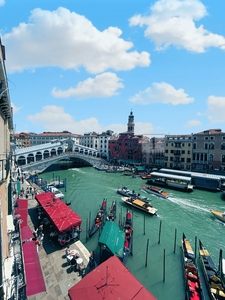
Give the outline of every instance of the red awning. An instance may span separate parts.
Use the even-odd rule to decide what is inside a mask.
[[[46,192],[48,193],[44,193],[36,195],[36,199],[55,226],[57,230],[61,233],[65,232],[80,225],[82,221],[82,219],[73,211],[61,200],[58,198],[54,198],[54,194],[51,192]]]
[[[33,234],[30,228],[27,224],[28,214],[28,199],[18,199],[17,202],[18,206],[14,214],[20,215],[19,219],[23,222],[20,223],[21,231],[21,239],[23,242],[22,247],[23,251],[24,263],[26,278],[26,295],[29,296],[46,291],[45,283],[44,280],[40,263],[35,243],[33,240],[25,241],[33,238]]]
[[[131,299],[136,300],[157,300],[135,277],[124,265],[116,256],[113,256],[96,268],[75,285],[69,289],[68,293],[71,300],[84,300],[82,299],[91,300],[93,299],[98,300],[106,299],[109,300],[121,299],[119,300],[127,300]]]
[[[17,199],[17,205],[18,205],[14,213],[15,216],[17,216],[17,220],[18,219],[22,221],[20,224],[21,228],[25,226],[27,226],[28,222],[28,200],[26,199]]]

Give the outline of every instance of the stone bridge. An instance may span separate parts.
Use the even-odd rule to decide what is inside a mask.
[[[66,161],[79,160],[80,164],[87,165],[101,164],[102,163],[107,164],[107,162],[96,149],[90,148],[77,144],[73,141],[69,140],[59,140],[49,143],[41,144],[36,146],[28,147],[15,150],[14,157],[15,162],[18,166],[22,167],[23,171],[38,172],[42,172],[46,169],[51,165],[61,161]]]

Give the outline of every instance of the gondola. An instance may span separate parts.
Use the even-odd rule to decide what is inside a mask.
[[[222,279],[222,276],[217,267],[213,261],[208,251],[203,245],[201,241],[199,241],[199,253],[200,257],[203,267],[204,275],[206,283],[209,293],[211,299],[214,300],[220,300],[225,299],[225,285]]]
[[[109,211],[107,215],[106,220],[110,221],[114,221],[116,218],[116,203],[117,202],[113,201]]]
[[[104,199],[96,216],[93,224],[91,228],[88,233],[90,238],[97,230],[98,230],[104,220],[104,219],[106,212],[106,203],[107,205],[106,199]]]
[[[194,299],[197,300],[201,300],[205,299],[204,296],[202,288],[201,280],[197,264],[197,262],[196,258],[189,241],[186,237],[184,233],[182,240],[181,238],[182,259],[183,272],[184,276],[186,291],[186,299],[190,300]]]
[[[125,234],[124,249],[124,253],[122,261],[125,264],[131,251],[132,241],[133,228],[132,223],[132,216],[129,210],[127,210],[126,215],[126,217],[124,227]]]

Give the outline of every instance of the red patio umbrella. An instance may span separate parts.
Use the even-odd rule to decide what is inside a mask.
[[[71,300],[103,300],[101,299],[113,300],[117,299],[124,300],[157,300],[135,277],[124,265],[116,256],[111,257],[88,274],[80,281],[75,285],[69,289],[68,293]]]

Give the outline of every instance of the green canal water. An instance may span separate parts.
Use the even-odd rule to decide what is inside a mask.
[[[85,167],[46,173],[39,175],[44,179],[50,181],[59,176],[61,180],[66,179],[66,189],[62,187],[61,191],[65,194],[65,201],[71,202],[71,209],[75,211],[83,219],[82,226],[81,241],[89,251],[98,249],[98,242],[99,234],[97,233],[90,239],[86,240],[86,233],[89,222],[89,217],[91,214],[91,224],[104,197],[107,198],[107,207],[109,208],[113,200],[117,201],[117,217],[115,221],[118,224],[121,214],[124,218],[127,207],[120,199],[120,195],[115,192],[117,188],[125,186],[150,198],[153,206],[158,209],[158,216],[146,216],[145,223],[143,213],[133,209],[133,224],[134,228],[133,249],[133,255],[128,258],[126,266],[145,287],[159,300],[181,300],[185,299],[185,291],[182,268],[180,242],[183,231],[191,242],[194,249],[196,237],[201,240],[211,254],[215,263],[218,264],[220,248],[225,256],[225,249],[224,236],[225,228],[223,224],[215,219],[209,210],[213,209],[221,211],[225,211],[225,201],[222,200],[220,193],[197,190],[190,194],[173,190],[169,190],[165,189],[170,195],[168,199],[164,199],[156,196],[144,194],[141,190],[141,185],[145,183],[140,177],[133,178],[129,176],[125,176],[118,173],[107,173],[103,171],[98,171],[91,167]],[[205,292],[205,300],[209,299],[205,285],[203,280],[203,288]],[[146,267],[146,249],[148,238],[149,242],[147,261]],[[164,252],[165,254],[165,274],[163,269]],[[159,240],[160,223],[161,225],[161,235]],[[200,263],[199,267],[201,271]]]

